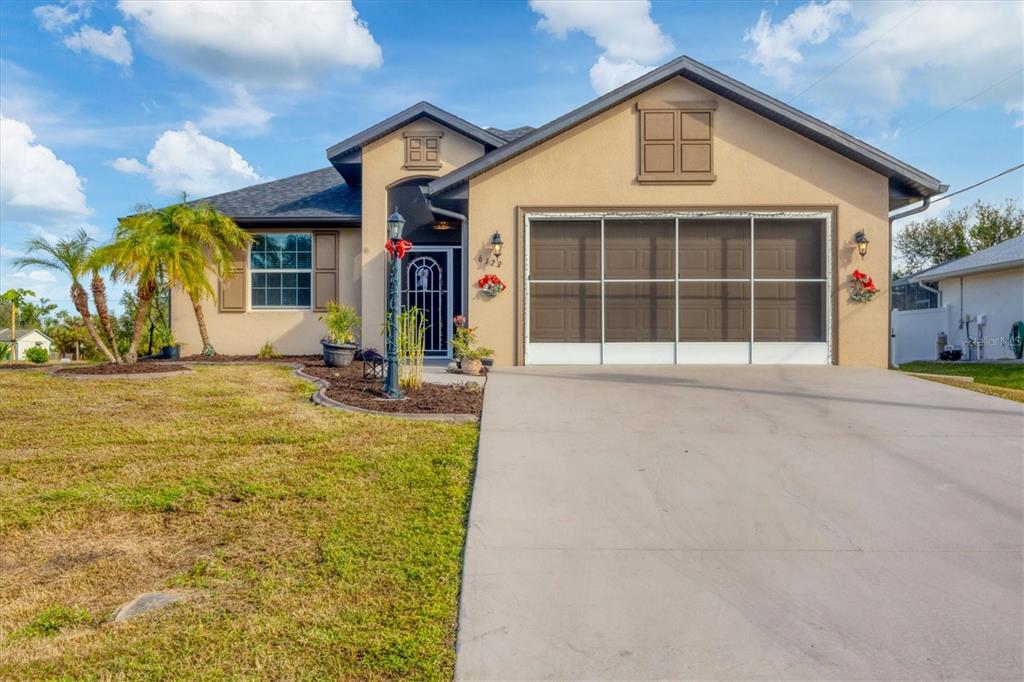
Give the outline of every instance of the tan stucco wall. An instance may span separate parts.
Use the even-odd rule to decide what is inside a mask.
[[[837,210],[833,230],[833,322],[838,330],[833,360],[843,365],[886,366],[888,333],[887,286],[888,280],[888,179],[683,79],[676,78],[641,95],[645,99],[718,101],[714,124],[714,161],[717,180],[711,185],[640,185],[636,183],[638,124],[635,98],[622,104],[469,182],[469,317],[483,344],[496,349],[496,364],[510,365],[522,358],[521,285],[523,235],[519,213],[522,208],[723,208],[812,207]],[[869,272],[884,291],[867,305],[848,302],[844,284],[855,267]],[[502,233],[508,251],[502,269],[480,267],[476,258],[496,230]],[[497,272],[510,288],[494,299],[485,298],[475,287],[475,281],[486,272]],[[872,243],[864,261],[854,254],[853,235],[863,228]]]
[[[325,329],[319,318],[323,313],[307,310],[248,310],[244,312],[219,312],[216,299],[207,299],[202,306],[211,341],[218,352],[225,354],[255,354],[266,341],[270,341],[281,354],[304,354],[320,352],[319,340],[323,337]],[[338,231],[339,302],[359,307],[361,301],[360,288],[360,230],[348,228]],[[202,352],[202,344],[190,299],[178,288],[171,295],[171,312],[172,328],[177,341],[182,344],[182,355]],[[313,225],[307,227],[297,226],[286,231],[305,232],[323,229]],[[247,306],[250,300],[248,292],[250,279],[246,276]],[[216,277],[211,277],[211,283],[217,291]]]
[[[404,179],[419,177],[440,177],[481,156],[484,150],[482,145],[456,132],[429,119],[419,119],[362,149],[362,226],[361,262],[363,270],[362,305],[364,344],[380,349],[384,346],[380,336],[385,314],[386,270],[387,257],[384,247],[387,237],[386,218],[394,208],[387,205],[388,188]],[[404,168],[405,156],[404,133],[418,130],[443,131],[444,135],[440,143],[441,170],[433,171],[411,171]]]

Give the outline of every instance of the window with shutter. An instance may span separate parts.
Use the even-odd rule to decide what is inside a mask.
[[[637,104],[640,120],[639,154],[640,164],[638,181],[642,183],[709,183],[715,180],[713,157],[713,113],[717,106],[715,102],[641,102]]]
[[[435,132],[408,132],[404,134],[405,140],[405,168],[413,170],[436,170],[441,168],[440,155],[440,140],[443,135],[441,131]]]

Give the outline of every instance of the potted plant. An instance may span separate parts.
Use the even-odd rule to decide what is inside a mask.
[[[321,319],[327,327],[327,336],[321,341],[325,365],[329,367],[347,367],[352,363],[357,347],[356,342],[356,333],[362,324],[355,308],[350,305],[340,305],[331,300],[327,305],[327,313]]]
[[[161,358],[169,360],[179,360],[181,346],[177,343],[171,330],[168,330],[163,340],[163,344],[161,348]]]
[[[454,356],[459,360],[462,371],[467,374],[478,375],[482,372],[483,361],[493,356],[493,350],[489,348],[478,346],[475,332],[475,328],[469,328],[463,316],[456,316],[454,338],[452,344]]]

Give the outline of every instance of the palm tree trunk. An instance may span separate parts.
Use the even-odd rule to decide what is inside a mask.
[[[201,303],[201,299],[194,293],[190,292],[190,296],[203,345],[203,355],[208,357],[217,354],[210,340]]]
[[[101,327],[106,335],[112,353],[116,362],[121,363],[121,358],[118,350],[116,333],[114,331],[107,303],[105,287],[105,282],[98,272],[94,272],[92,276],[91,285],[94,301],[100,320]]]
[[[118,363],[119,361],[104,342],[92,319],[91,314],[89,310],[87,294],[79,282],[73,280],[71,288],[71,295],[74,307],[81,317],[88,333],[96,348],[112,363]]]
[[[137,305],[134,318],[131,342],[125,357],[125,361],[131,364],[138,361],[138,347],[145,325],[149,308],[156,289],[156,283],[151,280],[146,282],[139,282],[137,289]]]

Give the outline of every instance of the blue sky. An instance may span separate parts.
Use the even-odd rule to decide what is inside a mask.
[[[423,98],[483,126],[540,125],[654,66],[684,53],[831,123],[940,178],[954,190],[1021,162],[1024,151],[1024,3],[1014,2],[728,2],[461,2],[205,3],[141,0],[121,2],[0,3],[0,109],[4,118],[0,152],[0,290],[24,286],[69,307],[67,282],[40,272],[11,270],[10,262],[34,236],[51,239],[84,226],[101,241],[109,237],[118,217],[142,202],[165,204],[183,190],[197,197],[325,166],[328,146]],[[932,214],[980,200],[1021,199],[1023,174],[1018,172],[934,207]]]

